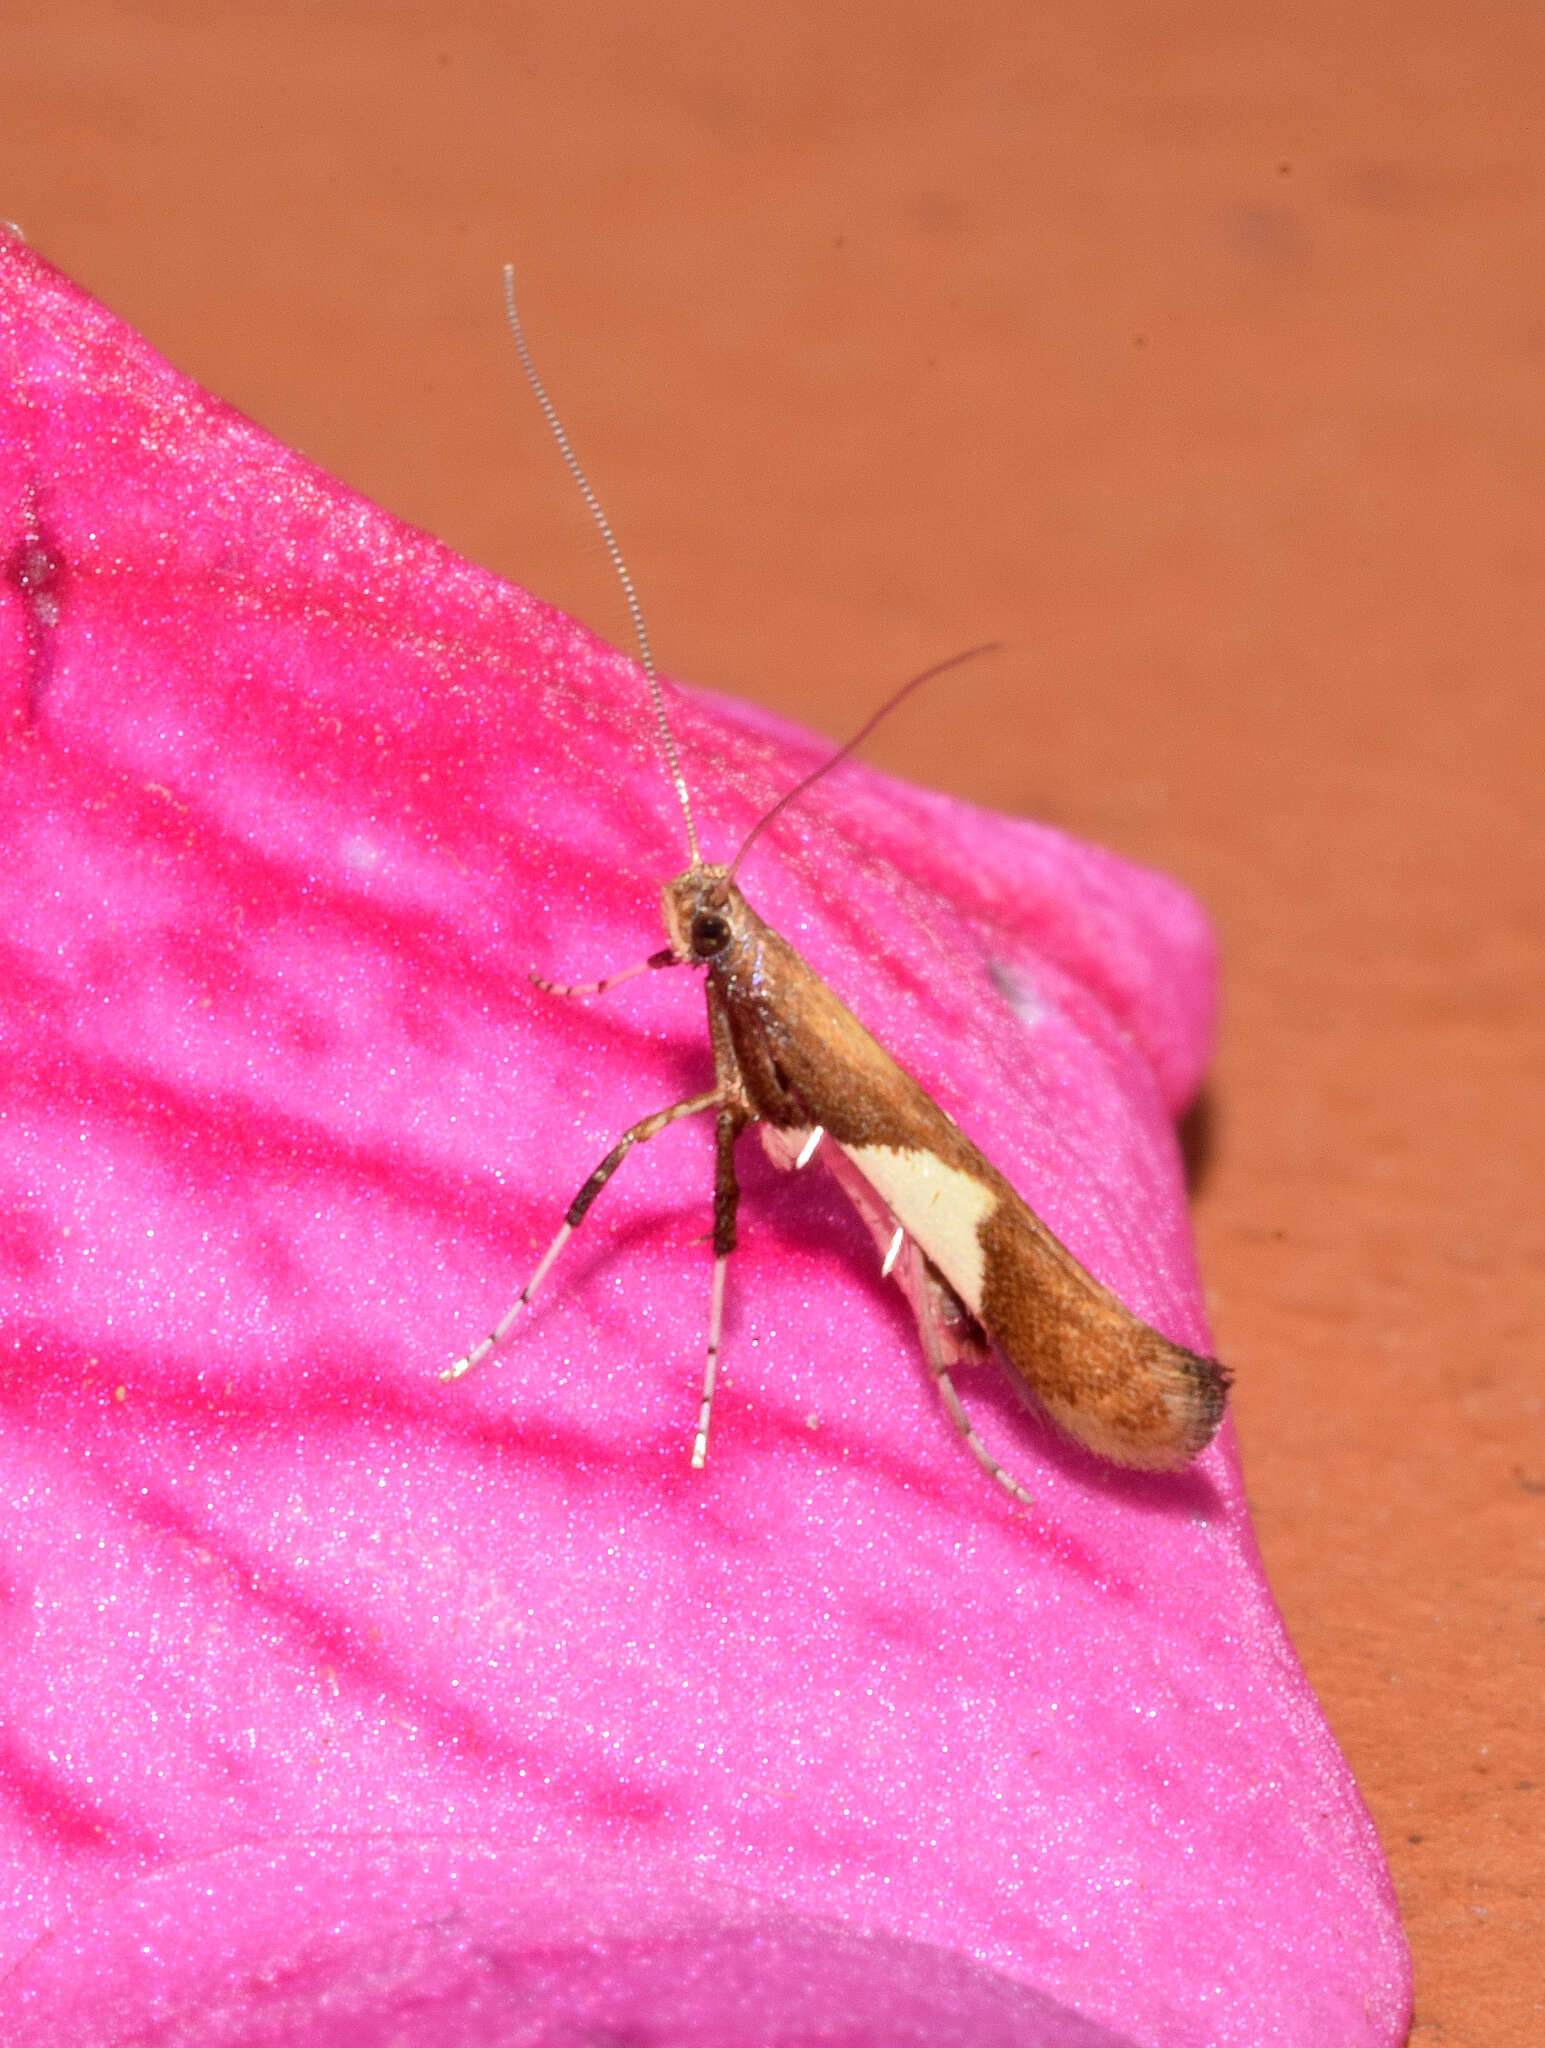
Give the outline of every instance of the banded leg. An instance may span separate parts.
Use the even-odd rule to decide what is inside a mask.
[[[720,1093],[716,1088],[645,1118],[626,1131],[578,1191],[558,1231],[520,1295],[490,1333],[438,1376],[444,1381],[456,1381],[481,1363],[502,1343],[522,1309],[529,1303],[568,1239],[582,1223],[592,1203],[634,1146],[650,1139],[676,1120],[720,1106]]]
[[[707,1352],[699,1419],[691,1459],[694,1470],[705,1465],[722,1332],[725,1282],[728,1259],[736,1247],[740,1191],[734,1163],[734,1145],[749,1118],[743,1110],[720,1105],[716,1129],[716,1169],[713,1242],[714,1262]]]
[[[558,984],[535,974],[528,976],[533,985],[547,993],[566,997],[600,995],[646,971],[682,964],[670,948],[666,948],[644,960],[610,974],[591,984]]]

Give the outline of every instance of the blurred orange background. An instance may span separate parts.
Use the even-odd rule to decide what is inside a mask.
[[[664,668],[844,733],[902,677],[986,636],[1009,646],[909,703],[869,749],[875,762],[988,804],[1044,818],[1175,872],[1208,903],[1225,951],[1223,1038],[1194,1139],[1197,1227],[1262,1545],[1291,1632],[1380,1827],[1418,1961],[1416,2043],[1495,2048],[1545,2042],[1540,1810],[1545,1803],[1545,1418],[1542,1409],[1545,617],[1545,17],[1537,5],[1093,4],[1036,10],[1008,0],[769,5],[248,0],[59,0],[0,20],[0,207],[50,256],[193,375],[354,486],[626,644],[623,603],[517,371],[499,313],[499,264],[514,259],[533,345],[628,552]]]

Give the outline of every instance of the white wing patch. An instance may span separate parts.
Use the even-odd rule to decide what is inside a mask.
[[[843,1151],[890,1209],[896,1220],[937,1267],[974,1315],[980,1313],[984,1288],[985,1256],[978,1232],[997,1203],[994,1191],[970,1174],[948,1166],[928,1151],[881,1146],[841,1147]]]

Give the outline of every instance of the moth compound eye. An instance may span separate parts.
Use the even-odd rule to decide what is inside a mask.
[[[709,912],[700,912],[693,917],[690,932],[690,941],[693,953],[699,958],[708,958],[720,950],[730,937],[730,927],[724,918]]]

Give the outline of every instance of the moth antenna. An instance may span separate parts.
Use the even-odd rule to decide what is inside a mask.
[[[728,879],[732,880],[756,839],[788,806],[857,750],[883,720],[887,717],[913,692],[931,680],[973,659],[999,649],[1003,643],[991,642],[981,644],[937,663],[911,678],[890,696],[849,740],[784,793],[758,821],[747,835],[728,870]]]
[[[560,417],[536,369],[518,313],[514,289],[514,265],[505,264],[503,274],[506,316],[523,371],[573,480],[598,529],[625,596],[656,719],[658,735],[683,816],[692,867],[700,866],[701,860],[689,794],[651,650],[641,606],[634,583],[607,516],[575,454]]]

